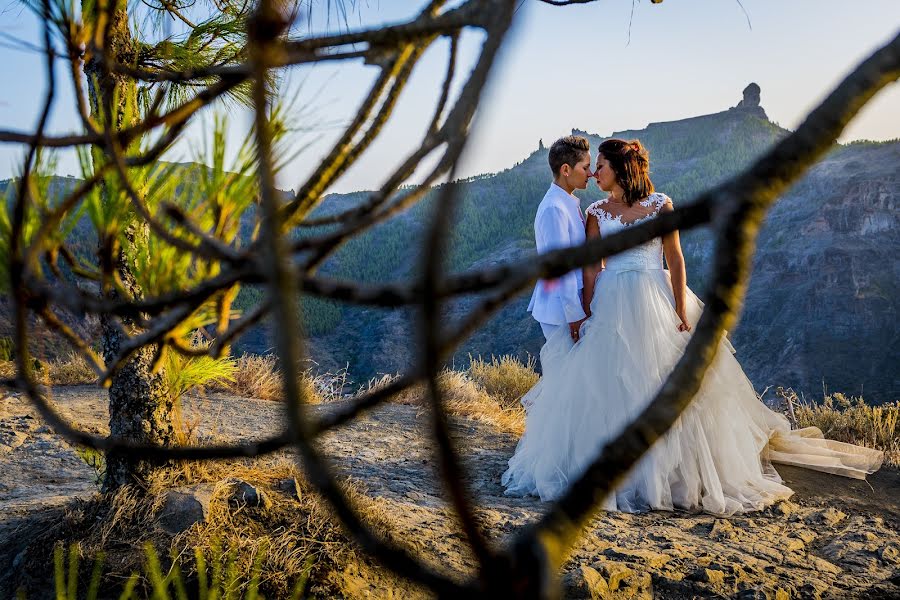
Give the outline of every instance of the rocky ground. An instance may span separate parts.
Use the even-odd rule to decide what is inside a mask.
[[[568,598],[719,598],[900,598],[900,470],[884,468],[865,482],[783,467],[778,469],[797,495],[761,513],[728,518],[699,514],[657,512],[642,515],[600,514],[573,553],[562,574]],[[442,567],[467,572],[474,567],[440,491],[430,444],[426,442],[427,412],[414,406],[391,404],[323,438],[322,445],[337,467],[386,508],[407,544]],[[17,529],[37,518],[51,518],[67,501],[96,493],[95,471],[73,449],[50,431],[24,399],[9,395],[0,399],[0,573],[7,572],[19,549],[11,542]],[[503,497],[499,479],[517,440],[474,421],[456,419],[452,431],[465,451],[470,484],[481,502],[480,516],[498,545],[539,516],[545,507],[536,500]],[[282,416],[278,403],[223,396],[189,399],[185,412],[201,437],[244,441],[278,430]],[[106,427],[104,391],[89,387],[55,388],[54,399],[62,413],[85,429],[104,434]]]

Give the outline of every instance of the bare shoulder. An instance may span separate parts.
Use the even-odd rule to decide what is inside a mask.
[[[674,209],[672,199],[668,196],[664,194],[659,194],[660,198],[659,198],[660,212],[672,212]]]
[[[600,214],[606,212],[604,207],[608,202],[608,198],[603,198],[591,204],[586,208],[585,213],[586,214],[595,218],[599,218]]]
[[[596,214],[592,213],[587,213],[586,218],[585,226],[586,232],[588,236],[600,236],[599,219]]]

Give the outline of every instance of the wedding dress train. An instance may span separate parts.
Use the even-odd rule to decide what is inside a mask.
[[[573,344],[567,328],[560,328],[541,348],[542,379],[522,400],[527,407],[526,430],[501,480],[509,495],[538,495],[543,501],[558,498],[607,444],[649,404],[683,353],[691,334],[678,331],[671,281],[663,265],[662,241],[657,239],[607,259],[605,270],[598,276],[591,306],[592,317],[583,324],[579,343]],[[825,439],[815,427],[792,432],[787,418],[767,408],[759,399],[736,359],[730,343],[724,338],[696,396],[668,433],[647,452],[605,503],[605,509],[632,512],[654,509],[697,509],[722,515],[758,510],[792,494],[770,463],[792,464],[859,479],[881,467],[882,452]],[[631,225],[607,213],[602,200],[588,207],[588,213],[597,217],[603,237]],[[698,321],[703,305],[689,289],[687,295],[688,319],[693,326]],[[653,211],[645,218],[653,218],[668,198],[656,193],[642,203]]]

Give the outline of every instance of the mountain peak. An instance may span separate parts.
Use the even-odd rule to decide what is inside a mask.
[[[764,110],[760,105],[761,89],[759,85],[752,82],[743,91],[743,98],[737,105],[729,110],[738,110],[751,113],[761,118],[769,120]]]
[[[668,136],[689,134],[696,131],[701,123],[712,125],[716,128],[731,131],[732,127],[723,127],[723,124],[732,124],[736,122],[747,123],[746,116],[754,117],[770,124],[767,114],[760,104],[761,88],[757,83],[750,83],[743,91],[743,98],[737,105],[721,112],[684,118],[672,121],[656,122],[649,123],[646,128],[638,130],[627,130],[614,132],[609,136],[602,136],[575,128],[572,129],[572,135],[581,135],[592,140],[601,140],[610,137],[627,139],[651,137],[664,130]]]

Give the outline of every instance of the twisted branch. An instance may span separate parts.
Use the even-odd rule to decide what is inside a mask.
[[[144,119],[118,132],[92,122],[83,95],[76,98],[85,132],[67,136],[44,135],[55,91],[49,17],[43,26],[48,88],[35,133],[0,132],[0,141],[29,145],[12,212],[9,261],[18,373],[13,384],[25,391],[47,423],[72,443],[149,460],[253,457],[295,446],[311,483],[322,493],[355,540],[392,570],[445,596],[497,597],[528,593],[549,594],[565,551],[607,494],[687,407],[700,386],[725,329],[731,327],[741,306],[759,224],[775,199],[832,145],[848,121],[878,90],[900,77],[900,35],[865,61],[797,129],[738,176],[673,211],[611,236],[496,268],[446,276],[440,268],[455,202],[456,183],[441,188],[425,248],[421,281],[371,285],[314,275],[315,269],[344,243],[420,201],[439,177],[454,172],[494,59],[515,12],[514,0],[470,0],[444,13],[438,0],[406,24],[299,40],[285,40],[286,18],[274,0],[263,0],[248,22],[247,62],[235,65],[215,65],[180,72],[145,69],[117,63],[105,54],[110,15],[101,15],[91,46],[105,70],[143,81],[200,84],[203,79],[218,79],[186,102],[163,114],[158,113],[164,94],[160,91]],[[663,235],[712,223],[719,252],[705,310],[683,357],[641,417],[623,431],[537,524],[520,534],[512,546],[496,554],[487,545],[453,444],[437,378],[444,359],[488,318],[538,279],[552,278]],[[29,310],[66,339],[106,382],[132,353],[148,345],[167,346],[182,354],[220,356],[235,337],[270,314],[274,319],[287,408],[286,430],[266,439],[248,444],[195,447],[165,447],[135,444],[82,432],[63,419],[31,374],[27,347]],[[434,571],[408,551],[375,534],[351,504],[314,440],[318,435],[347,422],[421,382],[427,386],[437,450],[445,487],[480,566],[478,576],[465,583]],[[201,227],[173,205],[164,205],[164,214],[180,227],[179,235],[153,216],[128,178],[128,167],[150,164],[175,142],[198,111],[245,81],[252,86],[260,194],[261,236],[246,249],[235,248]],[[114,168],[134,209],[156,236],[197,260],[221,265],[221,271],[187,290],[176,290],[150,298],[106,298],[61,281],[48,282],[41,271],[40,256],[58,276],[57,254],[74,267],[77,262],[62,242],[48,241],[57,227],[108,174]],[[404,375],[315,419],[308,413],[296,375],[304,351],[296,308],[300,293],[341,302],[381,307],[420,306],[422,361]],[[382,71],[350,125],[290,203],[281,204],[274,186],[275,162],[266,88],[271,71],[294,64],[363,57]],[[427,135],[362,206],[327,217],[309,218],[327,190],[366,151],[381,132],[422,53],[442,35],[451,38],[447,69]],[[32,174],[38,149],[99,144],[110,160],[50,210],[26,245],[24,236],[33,190]],[[217,340],[204,350],[190,348],[171,334],[198,310],[237,285],[260,285],[268,291],[266,300],[233,323],[218,305]],[[60,319],[61,309],[137,320],[143,331],[124,340],[118,357],[102,366],[86,341]],[[459,33],[470,26],[487,33],[479,60],[445,119],[456,64]],[[452,330],[441,332],[439,316],[442,302],[463,294],[481,294],[474,308]],[[396,198],[395,194],[426,157],[438,150],[442,153],[422,185]],[[162,126],[162,133],[146,152],[129,156],[122,149]],[[294,239],[299,227],[338,225],[337,230]],[[105,263],[98,276],[104,290],[122,285]],[[75,45],[68,41],[73,84],[82,86]],[[592,0],[541,0],[552,5],[581,4]],[[99,279],[96,272],[72,269],[78,278]]]

